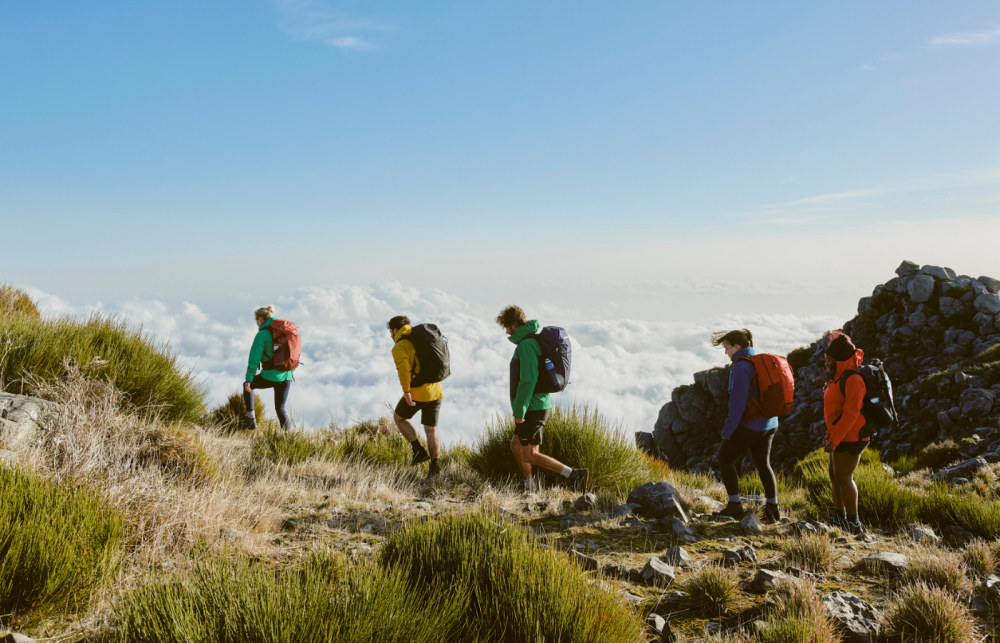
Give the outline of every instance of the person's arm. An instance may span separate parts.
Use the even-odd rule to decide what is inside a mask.
[[[252,381],[257,372],[257,369],[261,362],[264,352],[265,344],[267,339],[271,334],[266,331],[258,331],[253,341],[248,358],[248,367],[246,372],[245,381],[248,383]]]
[[[410,340],[402,339],[395,344],[392,350],[392,355],[395,363],[399,381],[404,394],[410,392],[411,386],[412,361],[415,354],[415,350]]]
[[[513,416],[517,419],[523,419],[526,413],[538,379],[538,361],[541,354],[540,348],[536,342],[525,340],[518,345],[517,351],[520,362],[520,375],[515,397],[512,403]]]
[[[751,388],[753,369],[751,365],[742,361],[737,361],[734,365],[731,372],[728,411],[728,415],[722,431],[722,438],[728,440],[736,430],[746,410]]]
[[[828,444],[834,448],[843,440],[846,435],[855,425],[860,417],[865,393],[865,387],[863,379],[860,375],[852,375],[847,378],[845,385],[845,401],[840,419],[836,421],[828,432]],[[839,383],[834,383],[833,386],[839,386]]]

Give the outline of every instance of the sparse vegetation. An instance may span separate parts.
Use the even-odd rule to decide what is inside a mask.
[[[56,483],[20,469],[0,465],[0,596],[0,609],[4,614],[33,612],[40,616],[59,608],[77,610],[86,605],[93,590],[109,579],[116,570],[121,556],[119,549],[123,522],[102,501],[97,491],[85,485],[77,486],[71,481]]]
[[[208,422],[225,431],[232,431],[237,429],[240,419],[246,416],[245,402],[242,393],[238,392],[229,396],[226,401],[208,412]],[[264,426],[264,404],[260,396],[255,391],[253,395],[255,420],[259,429]]]
[[[787,561],[792,565],[809,571],[823,573],[828,572],[836,556],[834,549],[829,537],[818,534],[805,534],[785,541],[782,545],[782,550]]]
[[[22,316],[33,319],[40,319],[40,313],[36,305],[29,295],[23,290],[15,287],[7,282],[0,284],[0,316]]]
[[[967,588],[969,583],[965,575],[965,567],[958,555],[948,552],[924,547],[911,551],[909,564],[902,574],[901,578],[904,583],[915,583],[922,582],[929,586],[951,591],[955,591]]]
[[[739,593],[739,578],[735,569],[714,565],[693,572],[679,587],[687,596],[686,601],[689,608],[706,615],[721,615],[725,613],[736,599]]]
[[[966,643],[972,639],[972,629],[964,607],[960,605],[950,592],[937,587],[931,587],[923,583],[904,586],[893,598],[888,605],[885,616],[885,622],[889,630],[889,640],[907,643]]]
[[[587,467],[590,471],[590,483],[593,488],[612,490],[626,496],[636,485],[668,478],[669,470],[665,463],[655,460],[636,448],[632,436],[596,412],[577,407],[565,408],[557,406],[553,408],[544,430],[544,439],[540,451],[572,467]],[[469,455],[469,466],[490,480],[503,481],[519,479],[520,475],[509,445],[514,432],[514,424],[511,418],[497,418],[491,422],[473,445]]]
[[[771,595],[774,600],[774,606],[770,613],[757,629],[756,642],[761,643],[835,643],[840,640],[831,622],[825,615],[824,608],[816,593],[815,586],[808,581],[799,579],[782,579],[776,585]]]
[[[984,540],[977,538],[966,545],[962,555],[962,560],[965,566],[975,575],[979,577],[984,577],[995,572],[997,564],[996,551],[991,545]]]

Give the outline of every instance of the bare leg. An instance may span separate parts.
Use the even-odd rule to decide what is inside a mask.
[[[564,466],[562,463],[548,456],[538,452],[539,445],[530,445],[526,447],[522,447],[522,452],[526,461],[530,464],[555,473],[562,473]]]
[[[860,456],[847,453],[833,453],[833,458],[843,507],[849,515],[856,515],[858,511],[858,490],[852,475],[859,464]]]
[[[440,441],[436,429],[437,427],[424,425],[424,429],[427,441],[427,445],[429,453],[432,459],[438,459],[440,456]]]
[[[531,463],[526,461],[517,435],[513,435],[510,446],[513,454],[524,479],[529,481],[532,477],[532,472]]]
[[[834,454],[830,452],[828,459],[828,469],[831,482],[831,487],[834,509],[839,511],[844,509],[844,504],[841,493],[834,464]]]
[[[394,413],[394,421],[400,432],[409,443],[418,438],[417,437],[416,430],[409,421]]]

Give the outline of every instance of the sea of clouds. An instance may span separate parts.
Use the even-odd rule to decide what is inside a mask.
[[[297,322],[303,340],[303,356],[288,402],[296,422],[314,427],[385,415],[402,395],[390,353],[392,342],[384,323],[395,314],[407,314],[413,321],[438,323],[449,341],[452,375],[444,384],[445,400],[438,429],[446,442],[473,441],[496,414],[509,414],[508,367],[514,347],[493,320],[495,313],[439,290],[408,287],[392,281],[368,286],[305,287],[276,302],[276,317]],[[824,331],[839,327],[843,320],[831,316],[757,315],[728,315],[687,323],[663,323],[629,320],[572,321],[550,309],[542,324],[566,327],[574,346],[571,385],[555,398],[558,404],[577,404],[595,408],[628,430],[651,430],[659,410],[676,386],[692,382],[694,372],[727,363],[722,350],[709,346],[712,331],[746,327],[753,331],[757,349],[782,354],[816,340]],[[247,365],[247,356],[255,331],[251,310],[213,317],[191,302],[172,306],[156,300],[135,299],[78,306],[52,294],[29,288],[41,308],[49,314],[85,314],[100,310],[126,317],[169,345],[207,388],[210,404],[217,404],[240,388]],[[274,411],[270,391],[261,391],[268,411]]]

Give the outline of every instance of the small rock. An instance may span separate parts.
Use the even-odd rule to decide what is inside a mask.
[[[591,493],[587,493],[574,501],[573,505],[576,510],[581,511],[593,509],[596,505],[597,501],[597,496]]]
[[[722,552],[723,556],[722,563],[726,566],[731,566],[739,564],[741,562],[756,562],[757,559],[754,548],[749,546],[737,549],[724,549]]]
[[[639,584],[644,582],[641,574],[639,570],[634,568],[628,569],[628,581],[634,584]]]
[[[34,639],[22,634],[16,633],[8,633],[7,635],[0,639],[0,643],[36,643]]]
[[[786,571],[792,576],[799,578],[806,578],[815,581],[823,580],[823,575],[807,571],[793,566],[789,566]]]
[[[974,301],[974,306],[977,311],[992,316],[1000,313],[1000,295],[993,293],[986,293],[978,296]]]
[[[872,554],[862,559],[858,564],[870,573],[887,574],[893,575],[901,573],[908,565],[908,558],[904,555],[899,553],[882,551]]]
[[[671,565],[687,568],[693,566],[694,560],[683,547],[674,546],[669,548],[668,548],[664,555],[664,560]]]
[[[682,591],[676,590],[663,594],[659,597],[662,602],[681,602],[687,599],[687,594]]]
[[[750,513],[744,516],[740,523],[742,530],[753,533],[760,533],[764,531],[763,525],[762,524],[755,514]]]
[[[926,265],[921,268],[920,273],[922,275],[927,275],[938,280],[945,281],[955,279],[957,275],[953,269],[929,265]]]
[[[699,496],[695,499],[701,501],[705,505],[709,512],[714,512],[719,511],[725,508],[725,504],[714,499],[708,496]]]
[[[638,596],[627,591],[623,591],[623,596],[624,600],[629,604],[634,606],[641,604],[643,600],[642,597]]]
[[[565,520],[560,523],[560,530],[566,530],[576,526],[576,522],[573,520]]]
[[[367,524],[360,529],[360,532],[365,533],[373,533],[375,529],[375,525],[373,524]]]
[[[613,518],[619,517],[632,514],[634,506],[633,504],[622,504],[624,505],[619,505],[613,508],[609,511],[609,516]]]
[[[943,528],[942,533],[945,540],[950,545],[958,547],[963,547],[974,539],[975,535],[961,527],[956,525],[951,525]]]
[[[910,535],[913,540],[917,542],[925,542],[936,543],[942,539],[934,533],[933,529],[914,525],[910,525]]]
[[[585,571],[592,571],[597,570],[599,565],[597,560],[580,553],[574,549],[569,550],[570,558],[580,565]]]
[[[662,616],[655,614],[650,614],[646,621],[647,627],[654,636],[655,640],[663,643],[672,642],[676,639],[672,632],[669,624]]]
[[[685,522],[690,522],[679,501],[679,495],[673,487],[665,481],[654,483],[648,483],[636,487],[628,497],[627,502],[641,505],[634,513],[650,518],[657,519],[671,515],[675,515]]]
[[[624,527],[637,528],[643,529],[648,531],[649,527],[643,521],[638,518],[634,516],[629,516],[622,523]]]
[[[751,582],[751,586],[755,591],[764,592],[771,590],[778,581],[788,577],[788,575],[780,571],[764,569],[759,569]]]
[[[669,525],[670,530],[674,533],[680,536],[689,535],[693,535],[695,534],[694,530],[689,527],[677,517],[666,517],[659,522],[664,525]]]
[[[656,557],[651,557],[644,567],[640,571],[640,575],[643,581],[648,585],[665,588],[669,587],[677,577],[674,568]]]
[[[430,511],[432,509],[432,505],[429,503],[424,501],[415,502],[412,508],[426,511]]]
[[[805,521],[801,521],[795,525],[795,531],[801,535],[808,534],[817,534],[817,529],[814,525],[809,522]]]
[[[914,277],[907,286],[907,290],[911,300],[916,303],[923,303],[929,301],[933,296],[935,285],[934,277],[925,274],[921,274]]]
[[[283,531],[290,531],[294,530],[297,526],[297,521],[290,519],[285,519],[280,526]]]
[[[708,622],[704,624],[703,629],[704,633],[709,636],[713,636],[717,635],[722,632],[723,626],[722,622],[716,622]]]
[[[904,260],[894,272],[900,277],[905,277],[914,275],[920,272],[920,266],[912,262]]]
[[[870,643],[879,639],[881,613],[870,604],[853,594],[845,591],[838,590],[825,594],[821,597],[826,615],[831,618],[843,634],[845,643]]]
[[[623,580],[629,580],[630,576],[630,571],[627,566],[620,564],[606,564],[601,569],[602,576]]]

